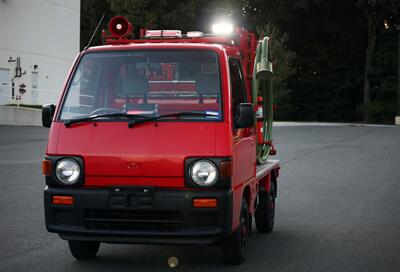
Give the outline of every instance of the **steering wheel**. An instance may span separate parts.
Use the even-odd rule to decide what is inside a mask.
[[[101,107],[103,108],[98,108],[89,113],[89,115],[93,115],[107,113],[117,113],[122,112],[118,109],[113,108]]]

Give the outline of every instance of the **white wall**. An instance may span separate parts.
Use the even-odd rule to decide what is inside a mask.
[[[68,71],[75,57],[79,52],[80,28],[80,0],[0,0],[0,72],[4,75],[9,68],[9,85],[0,83],[0,104],[11,103],[38,104],[55,103],[60,92]],[[11,99],[11,86],[14,80],[15,94],[19,95],[19,87],[22,83],[26,85],[26,93],[21,94],[21,100]],[[15,61],[19,56],[22,70],[27,73],[15,79],[16,62],[9,62],[10,57]],[[32,89],[33,78],[31,72],[37,72],[37,89]],[[36,64],[38,69],[33,69]]]

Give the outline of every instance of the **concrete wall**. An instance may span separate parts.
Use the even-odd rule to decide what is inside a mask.
[[[60,93],[68,71],[74,59],[79,52],[80,26],[80,0],[0,0],[0,74],[9,79],[3,85],[0,81],[0,104],[14,103],[35,104],[55,103]],[[17,58],[19,58],[22,75],[16,77]],[[25,84],[25,92],[20,92],[20,84]],[[12,86],[14,82],[15,97],[12,97]]]
[[[0,106],[0,125],[6,125],[29,126],[42,126],[41,115],[41,110],[14,106]]]

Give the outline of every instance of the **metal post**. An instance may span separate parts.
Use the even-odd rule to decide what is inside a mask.
[[[396,125],[400,125],[400,21],[396,26],[397,31],[398,35],[398,73],[397,92],[397,115],[395,118],[395,123]]]

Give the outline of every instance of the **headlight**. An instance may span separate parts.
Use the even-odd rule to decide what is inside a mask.
[[[190,169],[190,174],[192,179],[197,185],[204,186],[206,187],[211,186],[217,181],[218,175],[216,166],[211,161],[205,160],[199,160],[192,165]]]
[[[80,175],[80,167],[78,163],[75,160],[71,159],[62,159],[57,163],[56,168],[56,175],[59,180],[64,184],[69,185],[75,184],[78,180]]]

